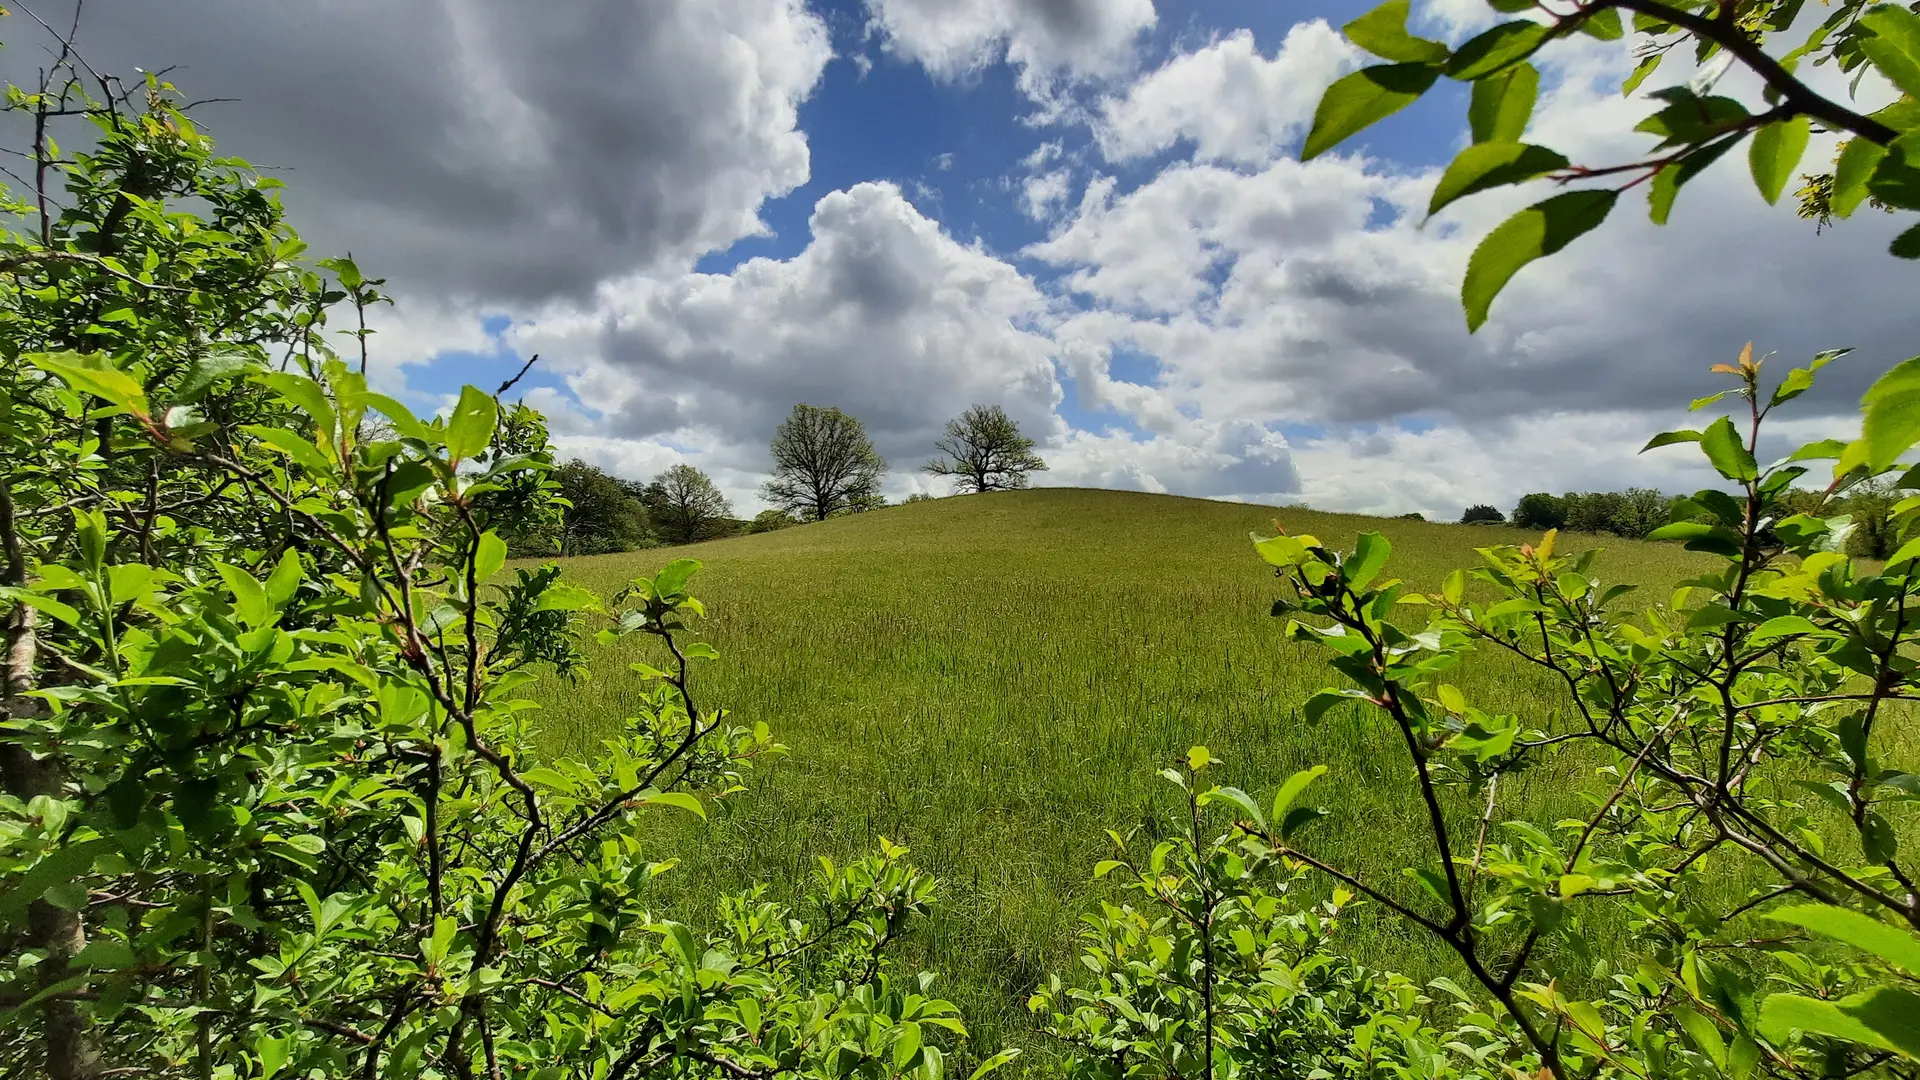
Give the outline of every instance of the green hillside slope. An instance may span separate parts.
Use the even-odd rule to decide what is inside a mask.
[[[766,720],[793,753],[760,771],[712,822],[666,824],[681,862],[664,899],[685,916],[716,888],[804,881],[817,854],[838,858],[871,848],[876,834],[906,842],[944,884],[940,914],[915,937],[915,960],[945,974],[944,991],[966,1009],[983,1038],[1023,1041],[1024,999],[1044,971],[1073,968],[1075,917],[1099,896],[1088,877],[1107,845],[1102,829],[1156,828],[1165,807],[1155,773],[1192,744],[1203,743],[1228,762],[1220,781],[1267,793],[1292,770],[1321,762],[1333,769],[1318,794],[1336,810],[1314,836],[1321,850],[1392,881],[1421,843],[1403,808],[1410,778],[1387,734],[1338,711],[1314,727],[1297,717],[1297,703],[1334,680],[1313,651],[1282,641],[1283,622],[1268,616],[1278,586],[1247,543],[1249,530],[1271,531],[1271,521],[1345,545],[1361,530],[1382,530],[1395,545],[1392,573],[1432,589],[1449,568],[1474,564],[1473,547],[1530,539],[1517,531],[1345,516],[1134,493],[1049,489],[945,499],[694,547],[571,560],[568,579],[608,594],[629,577],[686,554],[706,564],[694,588],[713,614],[703,630],[723,655],[697,684],[702,703],[725,704],[740,720]],[[551,737],[584,752],[624,713],[637,684],[621,672],[633,656],[605,656],[596,682],[539,688]],[[1456,680],[1474,700],[1526,711],[1543,724],[1558,706],[1553,687],[1502,657],[1484,656]],[[1606,578],[1666,585],[1700,564],[1674,546],[1572,537],[1608,549],[1597,568]],[[1363,941],[1370,958],[1417,974],[1438,961],[1384,920]],[[1535,772],[1520,780],[1545,817],[1587,779]]]

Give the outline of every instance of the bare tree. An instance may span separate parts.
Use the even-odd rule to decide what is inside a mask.
[[[1048,469],[1045,461],[1031,451],[1035,441],[1022,435],[1017,424],[997,405],[974,405],[946,425],[946,436],[935,445],[945,457],[929,461],[922,469],[934,475],[952,477],[961,492],[978,492],[1027,488],[1029,473]]]
[[[689,543],[712,537],[718,524],[732,516],[731,506],[707,475],[696,467],[681,462],[664,471],[647,486],[644,499],[659,535],[668,543]]]
[[[860,511],[882,505],[879,484],[887,468],[860,421],[836,408],[820,408],[800,403],[777,429],[771,447],[775,465],[773,478],[763,487],[763,496],[772,504],[805,520],[819,521],[841,513]]]

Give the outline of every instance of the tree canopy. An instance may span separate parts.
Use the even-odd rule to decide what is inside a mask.
[[[999,405],[973,405],[947,424],[944,437],[935,444],[941,456],[927,463],[922,470],[934,475],[952,478],[958,490],[971,493],[1026,488],[1030,473],[1047,469],[1045,461],[1033,452],[1034,441],[1021,434],[1018,426]]]
[[[885,504],[878,488],[887,468],[860,421],[836,408],[823,408],[799,403],[779,426],[772,440],[773,476],[763,487],[763,496],[775,506],[805,520],[820,521],[839,514],[864,510]]]
[[[664,471],[645,487],[643,497],[660,540],[668,543],[683,544],[711,538],[732,515],[732,507],[705,472],[687,463],[679,463]]]

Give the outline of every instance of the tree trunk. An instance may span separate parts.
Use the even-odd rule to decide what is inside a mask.
[[[99,1059],[86,1018],[69,999],[52,998],[41,1004],[46,1074],[53,1080],[90,1080],[99,1074]],[[41,700],[24,695],[36,688],[37,640],[35,610],[18,604],[6,621],[3,720],[37,718],[45,712]],[[42,988],[67,978],[71,959],[86,945],[84,926],[80,915],[36,899],[29,907],[26,946],[44,950],[47,958],[37,967]],[[37,796],[61,797],[62,776],[59,761],[51,756],[36,759],[24,745],[0,741],[0,783],[8,793],[27,803]],[[0,484],[0,535],[7,556],[6,583],[16,587],[25,584],[25,563],[14,521],[10,493]]]

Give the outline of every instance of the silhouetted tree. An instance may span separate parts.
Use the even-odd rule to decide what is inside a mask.
[[[859,420],[835,408],[822,408],[800,403],[778,428],[770,446],[775,464],[773,478],[762,488],[768,502],[805,520],[819,521],[841,513],[870,509],[883,504],[878,488],[886,467]]]
[[[934,475],[952,477],[958,490],[972,493],[1028,487],[1028,473],[1047,469],[1045,461],[1031,451],[1035,441],[1022,435],[1017,424],[997,405],[974,405],[946,425],[945,437],[936,443],[936,449],[946,456],[929,461],[922,469]]]
[[[733,514],[728,502],[706,474],[693,466],[681,462],[664,471],[646,486],[644,499],[660,538],[668,543],[690,543],[716,536],[721,523]]]
[[[1504,524],[1505,518],[1502,512],[1497,508],[1487,504],[1477,504],[1467,508],[1460,519],[1462,524]]]

